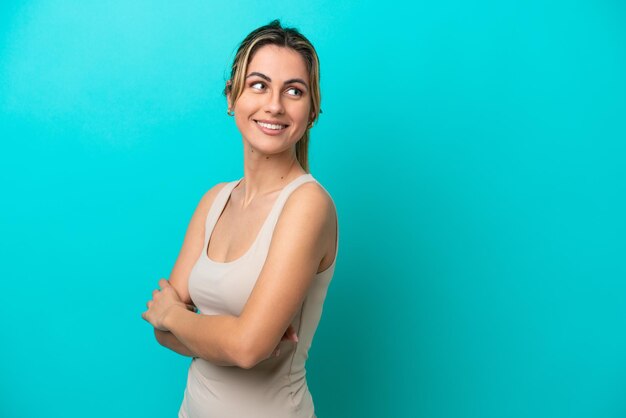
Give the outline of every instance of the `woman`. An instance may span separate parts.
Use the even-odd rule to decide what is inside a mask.
[[[229,115],[233,115],[244,145],[244,177],[237,181],[217,184],[203,196],[190,222],[181,251],[168,281],[162,278],[142,317],[153,325],[158,343],[192,359],[179,417],[315,417],[313,402],[305,378],[305,360],[322,312],[322,305],[335,267],[338,244],[338,223],[332,198],[308,171],[307,153],[310,129],[320,113],[319,64],[315,50],[308,40],[295,29],[282,27],[277,20],[248,34],[238,49],[225,90]],[[201,314],[193,312],[197,306]]]

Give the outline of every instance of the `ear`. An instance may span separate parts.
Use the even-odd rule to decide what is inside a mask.
[[[232,109],[231,98],[231,93],[230,88],[232,84],[231,80],[227,80],[226,85],[225,92],[226,90],[227,104],[229,109]]]

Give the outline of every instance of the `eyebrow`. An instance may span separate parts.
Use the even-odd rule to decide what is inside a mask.
[[[272,82],[271,78],[264,74],[257,72],[252,72],[246,76],[246,79],[253,76],[257,76],[262,78],[269,82]],[[308,89],[308,87],[307,83],[303,80],[299,78],[294,78],[287,80],[283,83],[286,84],[295,83],[299,83],[303,85]]]

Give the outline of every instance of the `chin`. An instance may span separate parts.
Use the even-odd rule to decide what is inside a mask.
[[[295,143],[291,144],[283,144],[271,143],[271,141],[260,140],[254,141],[249,141],[245,140],[245,145],[248,149],[251,146],[254,150],[256,152],[266,155],[274,155],[283,153],[289,150],[294,147]]]
[[[274,136],[252,133],[249,137],[242,136],[245,146],[248,147],[252,146],[254,150],[266,154],[278,154],[287,151],[291,148],[293,148],[298,141],[292,135],[278,136]]]

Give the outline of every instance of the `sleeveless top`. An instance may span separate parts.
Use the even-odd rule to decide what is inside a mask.
[[[302,304],[291,323],[298,336],[299,342],[280,341],[280,355],[262,361],[250,369],[245,369],[234,366],[219,366],[198,357],[193,358],[188,371],[187,382],[178,418],[315,418],[314,405],[307,385],[305,365],[310,347],[321,316],[323,303],[335,268],[338,248],[338,223],[335,260],[327,269],[316,274]],[[243,179],[226,184],[218,193],[207,215],[203,251],[191,271],[188,281],[189,295],[201,314],[212,315],[240,315],[255,284],[266,259],[275,226],[288,197],[299,186],[307,182],[316,181],[311,174],[304,174],[293,180],[281,190],[251,247],[238,259],[228,262],[215,262],[208,257],[207,246],[216,223],[230,197],[231,192]]]

